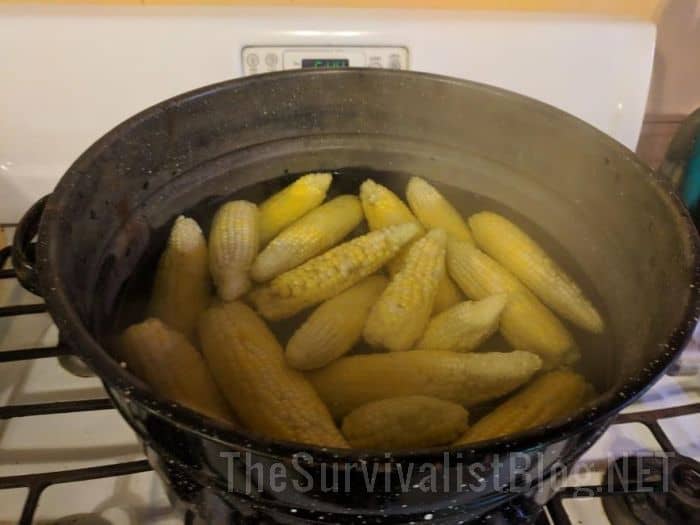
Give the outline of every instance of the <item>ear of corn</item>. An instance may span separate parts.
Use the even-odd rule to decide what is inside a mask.
[[[266,281],[282,273],[295,267],[334,246],[350,233],[362,220],[363,214],[358,197],[343,194],[311,211],[276,236],[258,256],[252,268],[251,276],[258,282]]]
[[[471,243],[449,239],[447,245],[447,255],[446,259],[448,270],[456,282],[468,297],[479,300],[498,293],[527,292],[527,288],[513,275],[499,264],[476,247]]]
[[[412,222],[418,224],[420,223],[405,203],[393,192],[384,186],[377,183],[371,179],[367,179],[360,187],[360,197],[365,216],[367,220],[370,230],[375,230],[384,228],[388,226]]]
[[[293,367],[300,370],[308,370],[324,366],[349,351],[359,340],[371,307],[385,288],[388,281],[384,276],[375,275],[368,278],[321,304],[292,336],[287,344],[286,353],[287,362]]]
[[[429,320],[439,282],[444,277],[445,267],[444,263],[446,236],[445,231],[436,229],[431,231],[412,245],[402,268],[392,279],[371,310],[364,329],[364,338],[371,345],[388,349],[392,351],[402,351],[409,350],[423,332]]]
[[[507,294],[500,294],[491,296],[479,301],[464,301],[431,319],[425,333],[416,345],[416,349],[455,351],[469,351],[475,349],[498,329],[499,319],[507,301]]]
[[[231,423],[234,419],[229,407],[216,384],[200,354],[182,334],[168,327],[160,320],[151,318],[131,326],[122,335],[120,342],[120,351],[129,369],[142,379],[160,396],[180,403],[185,406],[222,422]]]
[[[397,195],[384,186],[377,183],[371,179],[366,179],[360,187],[360,198],[363,209],[370,231],[379,230],[391,226],[408,223],[414,223],[419,229],[419,236],[423,235],[425,231],[420,223],[407,206]],[[409,249],[412,243],[407,243],[396,256],[389,261],[387,267],[391,276],[398,272],[402,266]]]
[[[500,332],[513,347],[533,352],[541,356],[547,368],[572,363],[578,356],[573,338],[564,325],[513,275],[490,257],[468,242],[451,239],[448,241],[447,260],[448,271],[467,296],[475,300],[483,299],[491,295],[504,293],[508,294],[508,300],[500,318]]]
[[[431,315],[437,315],[454,306],[463,301],[464,299],[463,295],[457,286],[445,270],[444,277],[439,282],[432,310]]]
[[[239,302],[215,303],[203,313],[199,322],[199,334],[205,358],[216,381],[243,424],[249,428],[272,438],[332,447],[348,447],[347,443],[338,430],[325,406],[304,376],[289,367],[285,361],[282,348],[263,321],[247,306]]]
[[[367,219],[370,230],[375,230],[399,224],[412,222],[420,226],[420,223],[407,206],[398,196],[386,187],[368,179],[360,186],[360,197],[365,215]],[[432,315],[439,313],[456,304],[462,300],[462,295],[458,288],[446,273],[440,281],[437,293],[434,301]],[[388,264],[387,266],[390,276],[395,275],[401,268],[412,243],[408,243]],[[424,230],[421,226],[421,235]]]
[[[580,357],[579,351],[571,334],[556,316],[545,306],[530,293],[520,293],[516,292],[510,294],[506,306],[501,314],[500,327],[500,332],[513,347],[525,349],[539,354],[545,364],[545,368],[554,368],[561,365],[573,365]]]
[[[552,260],[542,248],[517,226],[500,215],[490,212],[481,212],[470,217],[469,222],[473,235],[479,247],[516,276],[549,307],[566,319],[586,330],[596,333],[602,332],[604,327],[602,318],[595,308],[572,279]]]
[[[418,177],[412,177],[407,185],[406,196],[411,209],[420,222],[427,228],[439,228],[445,230],[448,235],[463,241],[472,241],[472,236],[466,223],[458,211],[433,186],[423,179]]]
[[[464,297],[458,286],[454,282],[445,270],[443,277],[439,281],[437,290],[433,304],[431,315],[436,315],[464,300]],[[390,276],[394,276],[400,271],[404,264],[409,251],[411,247],[416,241],[413,242],[401,249],[397,255],[387,265],[387,269]]]
[[[420,229],[414,224],[403,224],[375,231],[353,239],[338,246],[273,279],[268,285],[253,291],[250,296],[258,311],[268,319],[281,319],[289,317],[310,306],[317,304],[338,294],[376,271],[397,253],[401,247],[418,235]]]
[[[539,377],[478,421],[455,443],[457,445],[492,439],[546,424],[558,418],[564,417],[582,406],[591,390],[590,386],[581,375],[567,370],[559,370],[549,372]]]
[[[370,230],[376,230],[390,226],[412,222],[420,227],[420,222],[412,212],[396,194],[386,187],[376,183],[371,179],[367,179],[360,187],[360,198]],[[462,294],[446,272],[440,282],[433,306],[433,315],[437,314],[462,301]],[[402,267],[412,242],[401,249],[397,256],[392,259],[387,266],[390,275],[395,275]],[[421,226],[421,235],[424,230]]]
[[[262,247],[283,229],[323,202],[332,181],[332,175],[328,173],[313,173],[302,176],[290,185],[267,199],[259,206],[260,216],[260,242]]]
[[[210,301],[210,287],[206,241],[198,224],[193,219],[180,216],[176,220],[171,230],[166,247],[160,258],[154,281],[148,312],[149,316],[159,318],[169,326],[179,331],[192,340],[195,334],[197,318]]]
[[[258,226],[258,212],[255,204],[245,201],[232,201],[221,206],[214,217],[209,237],[209,268],[219,296],[222,300],[231,301],[248,292],[251,285],[249,273],[252,264],[257,254],[259,245]]]
[[[341,417],[358,407],[373,401],[399,396],[424,395],[469,406],[500,397],[516,389],[528,381],[541,367],[541,360],[537,355],[523,351],[479,353],[464,353],[415,350],[417,351],[368,354],[343,357],[318,370],[308,372],[307,376],[334,416]]]
[[[371,402],[354,410],[343,419],[342,432],[353,448],[398,450],[436,446],[451,443],[466,431],[468,424],[468,413],[461,405],[431,397],[418,395],[414,396],[397,397]]]

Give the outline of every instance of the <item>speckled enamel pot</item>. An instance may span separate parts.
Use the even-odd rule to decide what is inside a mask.
[[[605,428],[613,416],[655,382],[683,347],[694,328],[698,305],[698,238],[684,208],[666,183],[621,145],[580,120],[541,103],[499,89],[460,80],[410,72],[352,69],[288,72],[244,78],[209,86],[160,103],[119,125],[90,147],[65,174],[53,194],[29,211],[18,231],[13,259],[24,284],[44,295],[64,342],[101,377],[119,410],[140,436],[152,462],[179,500],[208,522],[353,523],[463,522],[469,520],[527,522],[558,485],[552,469],[572,464]],[[119,292],[136,267],[162,247],[163,234],[173,217],[184,210],[196,209],[254,183],[291,173],[348,167],[425,176],[439,184],[469,191],[508,206],[554,239],[582,267],[610,323],[607,338],[591,342],[586,371],[602,394],[577,416],[512,437],[465,448],[418,450],[389,455],[381,451],[330,450],[270,440],[247,431],[232,431],[182,407],[161,401],[111,357],[106,342]],[[26,248],[37,229],[36,257]]]

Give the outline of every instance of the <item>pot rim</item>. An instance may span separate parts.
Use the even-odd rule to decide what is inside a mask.
[[[176,96],[159,103],[122,122],[99,139],[76,160],[59,182],[48,202],[40,224],[37,263],[40,282],[48,308],[64,340],[69,341],[71,349],[95,371],[108,388],[109,396],[115,396],[110,388],[129,393],[128,397],[155,415],[182,429],[231,448],[279,458],[297,457],[306,453],[316,461],[341,462],[371,461],[388,462],[435,460],[437,456],[460,460],[476,455],[482,456],[507,451],[525,450],[558,440],[567,435],[600,425],[644,393],[670,365],[691,337],[700,313],[700,237],[684,205],[668,181],[649,168],[629,149],[580,119],[540,101],[496,87],[467,80],[420,72],[363,68],[331,70],[292,70],[239,78],[209,85]],[[657,190],[670,196],[669,203],[684,228],[693,257],[693,279],[682,319],[664,346],[665,350],[638,375],[625,381],[620,388],[599,397],[571,418],[505,437],[456,447],[436,447],[393,452],[382,450],[336,449],[268,438],[252,431],[232,429],[182,406],[165,401],[152,393],[147,385],[129,372],[91,335],[68,298],[67,291],[58,273],[58,266],[51,263],[58,257],[59,243],[49,241],[57,238],[62,203],[84,171],[81,167],[87,166],[105,150],[115,139],[154,115],[190,100],[226,89],[254,89],[258,85],[276,81],[280,77],[315,76],[357,75],[422,77],[435,82],[452,84],[518,101],[531,111],[545,114],[589,128],[596,140],[603,142],[614,152],[626,158],[648,176],[649,181]]]

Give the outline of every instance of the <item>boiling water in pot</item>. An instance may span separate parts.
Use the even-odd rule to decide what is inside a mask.
[[[480,211],[488,211],[498,213],[516,224],[541,246],[554,261],[572,277],[605,319],[607,314],[601,309],[603,304],[582,269],[557,241],[549,236],[526,217],[496,201],[469,191],[430,181],[465,218]],[[147,308],[159,257],[170,229],[165,229],[153,237],[159,240],[150,247],[147,255],[126,284],[119,301],[114,325],[118,333],[147,317]],[[601,334],[593,334],[565,321],[566,328],[571,332],[580,351],[580,359],[572,366],[600,392],[612,383],[615,366],[615,356],[611,330],[607,329]],[[298,179],[299,175],[286,174],[277,178],[248,186],[232,194],[205,201],[182,214],[196,220],[206,235],[210,231],[214,215],[223,203],[233,200],[245,200],[258,204]],[[358,195],[361,184],[369,178],[385,186],[404,200],[406,186],[413,173],[384,172],[362,169],[336,170],[325,203],[339,195]],[[268,326],[284,349],[291,337],[310,315],[315,306],[286,319],[269,321]],[[513,347],[497,332],[471,353],[509,352]],[[474,422],[502,402],[503,397],[469,405],[469,421]],[[373,354],[378,351],[361,339],[346,356],[362,354]],[[363,220],[357,228],[345,240],[367,233],[367,223]],[[439,410],[440,406],[427,405],[426,410]],[[339,425],[344,415],[334,414]],[[450,407],[445,405],[444,410],[449,411]]]

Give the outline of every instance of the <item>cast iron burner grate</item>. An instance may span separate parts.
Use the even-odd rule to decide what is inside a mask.
[[[689,405],[618,415],[613,424],[640,423],[650,430],[664,452],[646,456],[631,456],[623,457],[610,464],[601,485],[574,486],[563,488],[546,506],[555,524],[573,525],[564,508],[563,501],[569,498],[589,497],[600,497],[607,517],[612,525],[700,525],[700,463],[679,453],[673,445],[659,423],[660,420],[700,413],[700,402]]]
[[[537,519],[537,525],[548,525],[550,521],[557,525],[573,525],[563,505],[563,500],[580,497],[602,497],[606,511],[613,525],[623,524],[662,525],[666,523],[691,525],[697,523],[700,515],[700,463],[679,455],[658,423],[660,419],[700,413],[700,403],[678,407],[619,415],[614,424],[641,423],[648,427],[666,454],[674,458],[671,464],[671,478],[668,487],[661,487],[657,467],[658,456],[641,459],[641,468],[650,470],[649,474],[641,478],[644,491],[656,483],[658,489],[652,493],[636,491],[631,480],[618,477],[610,484],[607,479],[602,485],[566,487],[553,498]],[[146,459],[99,466],[49,472],[0,477],[0,490],[24,488],[28,490],[18,525],[32,525],[42,491],[53,485],[128,475],[152,471]],[[82,399],[68,401],[0,406],[0,420],[43,415],[115,409],[107,397],[99,399]],[[59,342],[58,346],[0,351],[0,364],[19,361],[69,356],[69,352]],[[0,306],[0,319],[46,312],[45,303]],[[12,254],[10,246],[0,249],[0,279],[16,279],[13,269],[3,269]],[[185,515],[185,524],[194,524],[197,518],[189,510]],[[619,470],[610,466],[608,477],[619,475]]]
[[[31,525],[42,492],[52,485],[134,474],[151,470],[150,466],[146,460],[139,460],[108,465],[33,474],[0,477],[0,490],[24,488],[28,491],[18,525]],[[108,398],[42,403],[0,406],[0,420],[22,417],[99,410],[110,410],[115,409]],[[0,351],[0,365],[5,363],[64,356],[68,353],[60,344],[53,347],[30,348]],[[45,303],[35,304],[0,306],[0,317],[5,318],[46,312]],[[5,266],[11,255],[11,246],[0,249],[0,268]],[[0,279],[16,279],[15,271],[11,269],[0,269],[0,275]]]

